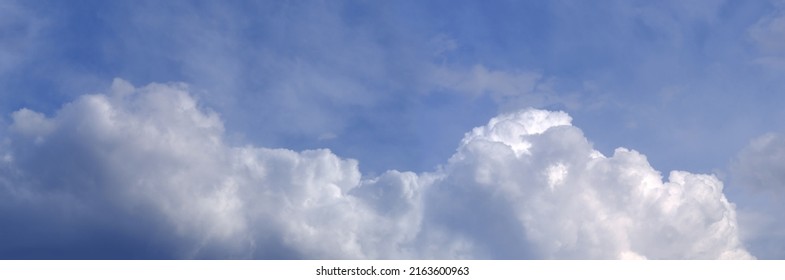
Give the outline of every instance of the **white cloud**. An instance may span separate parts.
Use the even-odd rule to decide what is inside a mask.
[[[27,190],[37,197],[26,202],[31,208],[42,207],[51,210],[39,223],[49,223],[48,219],[60,219],[54,209],[78,206],[81,210],[74,213],[77,223],[97,223],[89,212],[96,211],[115,219],[164,219],[162,229],[167,235],[149,237],[169,240],[175,244],[174,257],[256,257],[365,258],[395,256],[397,252],[379,251],[386,246],[396,246],[393,237],[404,232],[395,221],[380,220],[369,207],[347,193],[361,184],[357,161],[339,158],[327,150],[297,151],[248,147],[230,147],[223,143],[223,125],[216,114],[200,107],[182,84],[152,84],[137,90],[122,80],[115,80],[110,94],[84,96],[66,105],[50,118],[26,109],[14,113],[10,149],[14,160],[13,167],[22,171],[30,182],[5,182],[12,179],[10,171],[3,173],[4,185],[12,194]],[[390,187],[408,183],[382,177],[376,180]],[[374,182],[362,183],[373,189]],[[135,235],[144,234],[140,229]]]
[[[17,224],[10,235],[44,247],[52,244],[29,235],[44,226],[46,232],[67,232],[74,236],[89,234],[89,229],[101,228],[105,234],[122,234],[154,244],[168,244],[160,257],[205,258],[750,258],[738,238],[734,207],[722,194],[722,183],[713,176],[674,171],[665,183],[641,153],[619,148],[611,158],[597,152],[565,113],[531,110],[502,115],[466,134],[453,158],[432,173],[388,171],[375,178],[362,178],[356,160],[341,158],[327,150],[296,151],[245,146],[235,147],[225,144],[223,124],[218,115],[203,107],[189,95],[187,86],[180,84],[152,84],[139,89],[117,79],[109,94],[85,95],[48,117],[25,108],[14,113],[0,175],[4,200],[0,222]],[[91,247],[91,241],[64,237],[62,242]],[[13,252],[14,245],[0,242],[0,251]],[[18,222],[16,214],[31,222]]]
[[[439,227],[446,231],[463,234],[488,253],[503,252],[511,243],[486,240],[512,240],[530,243],[524,247],[536,253],[529,256],[549,258],[700,258],[750,258],[739,241],[734,208],[723,195],[721,182],[712,175],[698,175],[680,171],[671,172],[668,181],[663,182],[659,172],[653,169],[642,154],[622,148],[617,149],[612,157],[605,157],[594,149],[579,129],[571,126],[569,116],[560,112],[530,110],[493,118],[486,127],[477,128],[467,135],[458,151],[444,170],[444,178],[428,190],[426,204],[437,203],[427,215],[434,217],[423,227]],[[476,220],[475,224],[453,223],[452,220]],[[478,231],[476,227],[496,227],[491,232]]]

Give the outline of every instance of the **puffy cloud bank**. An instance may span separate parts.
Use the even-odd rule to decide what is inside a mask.
[[[580,258],[633,258],[682,259],[751,258],[739,240],[735,211],[722,192],[723,184],[715,176],[673,171],[666,182],[639,152],[618,148],[610,158],[595,150],[566,113],[530,109],[500,116],[466,134],[452,158],[432,172],[420,174],[392,170],[373,178],[362,177],[356,160],[342,158],[326,150],[293,151],[226,144],[223,125],[217,114],[199,106],[184,84],[153,84],[139,88],[116,79],[109,94],[86,95],[66,105],[50,117],[25,108],[14,112],[0,148],[0,224],[0,255],[4,258]]]

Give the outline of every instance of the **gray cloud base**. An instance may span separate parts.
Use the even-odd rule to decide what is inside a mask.
[[[673,171],[666,182],[639,152],[620,148],[609,158],[596,151],[566,113],[530,109],[494,117],[489,123],[466,134],[455,154],[433,172],[417,174],[392,170],[372,178],[363,178],[356,160],[342,158],[327,150],[294,151],[225,144],[223,123],[217,114],[199,105],[183,84],[151,84],[138,89],[118,78],[108,94],[85,95],[68,104],[49,117],[26,108],[14,112],[0,150],[0,222],[8,226],[0,244],[0,254],[5,258],[406,258],[683,259],[753,258],[740,242],[734,206],[723,196],[723,184],[715,176]]]

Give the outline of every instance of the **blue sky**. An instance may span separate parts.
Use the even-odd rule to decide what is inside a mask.
[[[773,213],[781,213],[785,182],[783,144],[785,91],[785,4],[780,1],[605,1],[601,2],[561,1],[233,1],[226,3],[202,1],[85,1],[69,2],[4,0],[0,4],[0,136],[6,159],[0,178],[7,193],[2,221],[17,226],[0,247],[2,258],[28,257],[169,258],[318,258],[329,257],[610,258],[636,256],[655,258],[717,258],[721,255],[693,255],[647,251],[651,242],[579,244],[562,250],[544,246],[536,232],[566,233],[567,228],[531,222],[520,235],[507,223],[481,224],[488,215],[510,215],[510,221],[552,212],[524,208],[496,209],[472,189],[457,192],[467,205],[479,205],[477,227],[505,229],[505,234],[459,227],[444,210],[453,207],[429,193],[439,189],[461,190],[460,170],[483,167],[504,158],[496,149],[482,146],[487,156],[477,155],[469,132],[476,127],[489,127],[487,138],[516,148],[488,123],[491,119],[531,108],[568,113],[571,122],[557,122],[580,130],[580,136],[568,131],[546,132],[591,145],[527,160],[544,164],[559,156],[568,174],[586,174],[584,179],[563,179],[574,186],[603,184],[593,167],[580,172],[572,170],[585,163],[566,155],[591,154],[591,148],[619,162],[629,154],[613,155],[619,146],[643,156],[646,164],[634,166],[661,174],[660,184],[669,187],[671,170],[713,175],[725,186],[719,193],[736,206],[716,206],[737,215],[741,249],[758,258],[785,258],[785,222]],[[277,218],[272,223],[288,230],[258,230],[251,213],[287,217],[273,209],[239,211],[245,221],[222,237],[183,236],[176,230],[191,225],[158,201],[140,200],[125,192],[97,195],[110,185],[135,190],[144,184],[173,186],[170,195],[186,193],[196,200],[205,193],[176,191],[184,183],[170,174],[121,172],[110,166],[122,166],[129,156],[118,151],[134,154],[152,153],[145,165],[154,165],[195,180],[201,169],[239,161],[251,153],[261,166],[281,167],[273,158],[295,156],[294,163],[325,159],[355,167],[339,168],[348,181],[337,206],[357,200],[377,219],[415,219],[421,226],[416,229],[390,228],[400,240],[400,248],[378,248],[366,242],[380,236],[378,232],[359,239],[360,249],[329,255],[330,248],[310,247]],[[302,187],[304,193],[343,183],[281,181],[268,174],[262,179],[232,169],[202,180],[219,185],[273,185],[284,190]],[[85,209],[108,210],[105,218],[86,217],[76,210],[72,221],[57,215],[57,210],[36,207],[42,201],[21,199],[19,193],[47,194],[57,185]],[[84,124],[105,115],[79,115],[104,102],[118,112],[107,115],[139,131],[133,135],[154,135],[131,143],[103,137],[111,128]],[[561,168],[557,165],[520,165],[521,178],[499,174],[495,185],[476,177],[463,179],[481,186],[536,185],[531,179]],[[378,199],[354,197],[377,187],[382,194],[397,190],[413,201],[401,201],[402,216],[385,214]],[[73,227],[68,236],[25,252],[37,242],[48,226],[58,229]],[[126,216],[157,231],[146,236],[107,219]],[[184,147],[211,147],[217,149],[215,162],[177,152]],[[221,145],[198,142],[168,143],[149,131],[170,131],[173,139],[220,139]],[[409,250],[407,246],[430,242],[454,249],[453,254]],[[238,234],[260,246],[258,251],[240,250],[244,245],[227,241]],[[164,207],[147,214],[129,214],[130,209],[149,204]],[[345,221],[361,232],[365,216],[352,214]],[[495,236],[519,245],[508,247],[482,241]],[[164,244],[160,250],[135,250],[133,244]],[[119,253],[101,252],[101,240],[117,245]],[[521,116],[522,134],[543,124],[529,123]],[[156,97],[161,93],[186,92],[184,99]],[[120,210],[109,206],[114,201],[137,201]],[[171,105],[190,120],[158,109]],[[58,156],[73,159],[52,165],[40,164]],[[644,183],[620,183],[621,193]],[[313,149],[329,149],[329,155],[310,156]],[[543,203],[523,194],[518,202]],[[556,207],[570,199],[546,199]],[[593,254],[600,247],[620,254]],[[72,210],[68,198],[55,204]],[[40,209],[28,219],[23,209]],[[305,177],[292,167],[291,178]],[[182,209],[198,203],[186,198]],[[177,107],[192,99],[195,107]],[[74,248],[88,248],[83,256]]]

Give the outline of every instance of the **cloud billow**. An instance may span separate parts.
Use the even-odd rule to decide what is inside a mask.
[[[723,184],[715,176],[673,171],[665,181],[641,153],[619,147],[610,158],[596,151],[566,113],[529,109],[498,116],[467,133],[453,156],[434,171],[420,174],[391,170],[375,177],[363,177],[356,160],[342,158],[325,149],[300,151],[225,144],[223,123],[218,114],[200,106],[183,84],[152,84],[139,88],[117,78],[108,94],[84,95],[49,116],[26,109],[15,111],[0,149],[0,222],[7,228],[0,243],[0,258],[463,258],[605,259],[628,258],[682,259],[753,258],[739,241],[735,207],[723,196]]]

